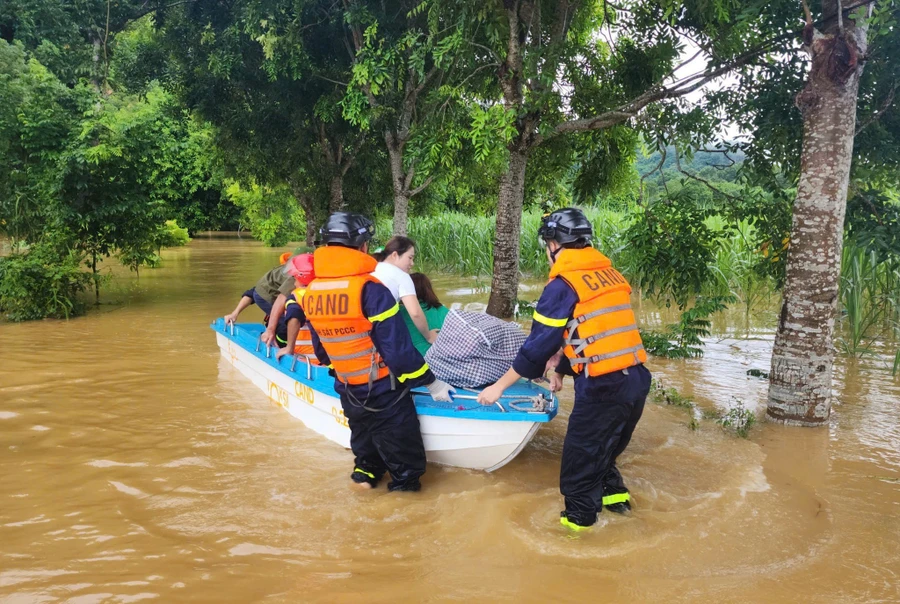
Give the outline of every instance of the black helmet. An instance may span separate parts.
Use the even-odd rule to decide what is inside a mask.
[[[340,244],[348,247],[359,248],[373,237],[375,230],[373,223],[367,218],[361,214],[346,212],[335,212],[328,217],[320,230],[320,242],[326,244]]]
[[[543,216],[538,232],[539,237],[541,241],[554,240],[561,245],[580,242],[589,243],[593,233],[592,225],[581,210],[574,208],[564,208]]]

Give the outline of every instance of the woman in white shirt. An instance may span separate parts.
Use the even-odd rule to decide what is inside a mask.
[[[409,273],[413,266],[415,254],[415,242],[407,237],[401,236],[394,236],[386,244],[383,251],[375,257],[380,261],[372,275],[384,284],[392,293],[394,297],[407,311],[416,327],[422,335],[429,343],[433,343],[437,336],[437,330],[429,331],[427,321],[419,303],[414,285]]]

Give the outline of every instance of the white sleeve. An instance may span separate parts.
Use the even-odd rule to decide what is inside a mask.
[[[392,266],[382,262],[377,264],[375,271],[371,274],[378,279],[389,289],[396,300],[399,300],[398,293],[399,288],[394,271],[391,271]],[[398,268],[396,271],[402,273]]]
[[[398,300],[406,296],[416,296],[416,292],[414,284],[409,274],[398,270],[398,286],[399,284]]]

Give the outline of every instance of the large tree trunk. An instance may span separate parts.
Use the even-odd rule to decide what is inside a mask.
[[[831,20],[836,24],[823,35],[808,26],[808,39],[812,61],[807,85],[795,100],[805,119],[800,178],[794,210],[783,303],[772,358],[767,416],[777,422],[808,426],[825,424],[830,416],[834,351],[833,336],[838,294],[846,201],[854,138],[858,86],[866,44],[866,24],[846,19],[844,32],[839,31],[836,18]]]
[[[395,187],[394,195],[393,236],[407,236],[408,220],[408,213],[409,199],[402,190],[398,191]]]
[[[520,234],[524,197],[524,184],[528,154],[527,150],[515,149],[510,152],[508,170],[501,176],[496,221],[493,260],[493,276],[487,313],[502,318],[509,318],[513,316],[518,293],[519,273]]]
[[[329,208],[330,212],[340,211],[344,209],[343,186],[343,176],[340,172],[332,176],[330,187],[330,195]]]
[[[393,228],[393,235],[407,236],[409,197],[405,186],[406,176],[403,167],[403,152],[390,133],[385,133],[385,141],[389,157],[394,205]]]

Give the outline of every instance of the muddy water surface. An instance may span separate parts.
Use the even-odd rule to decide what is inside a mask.
[[[836,377],[837,404],[831,428],[817,430],[758,425],[747,440],[728,436],[710,419],[691,431],[686,410],[650,404],[620,465],[637,501],[630,519],[604,513],[593,532],[573,539],[559,525],[558,467],[572,391],[568,381],[560,416],[540,432],[517,460],[493,474],[429,466],[420,494],[357,493],[348,487],[352,455],[304,428],[220,358],[208,321],[231,310],[241,293],[276,261],[278,253],[247,240],[199,237],[185,248],[164,252],[165,267],[114,280],[100,309],[80,319],[0,326],[0,602],[192,602],[403,601],[668,601],[900,602],[900,385],[875,357],[840,364]],[[693,397],[703,409],[724,409],[738,400],[755,409],[765,398],[765,382],[745,375],[749,368],[767,369],[773,314],[767,311],[720,319],[704,360],[651,362],[651,369],[665,384]],[[467,280],[437,277],[444,302],[477,308],[487,295]],[[645,323],[666,322],[667,314],[641,305]]]

